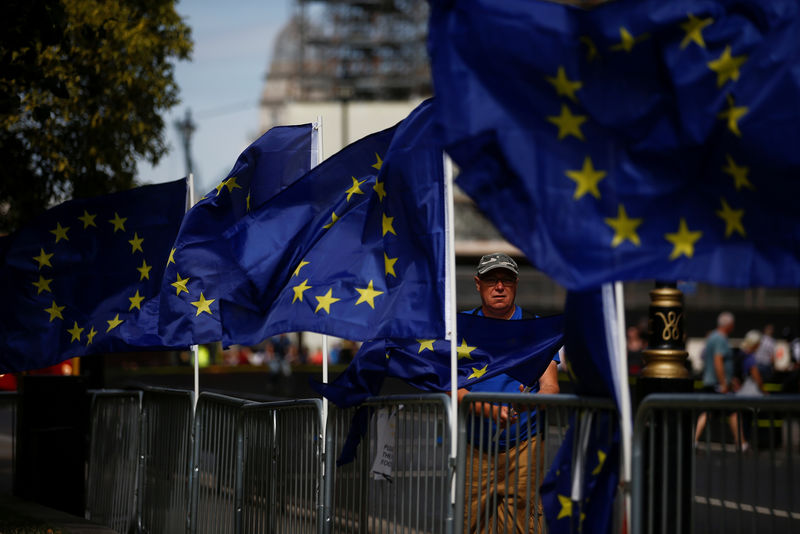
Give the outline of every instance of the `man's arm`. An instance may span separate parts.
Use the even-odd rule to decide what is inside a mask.
[[[486,402],[477,402],[471,404],[470,408],[472,412],[478,415],[493,419],[502,427],[508,424],[514,417],[510,412],[508,406],[502,405],[496,405]],[[470,391],[465,388],[459,388],[457,391],[457,397],[459,404],[461,403],[463,398]]]
[[[560,387],[558,381],[558,375],[557,364],[555,361],[551,361],[539,380],[539,394],[558,394],[560,391]]]
[[[720,388],[720,391],[724,393],[728,392],[729,386],[726,379],[724,369],[724,364],[723,355],[719,353],[715,353],[713,362],[714,364],[714,368]]]

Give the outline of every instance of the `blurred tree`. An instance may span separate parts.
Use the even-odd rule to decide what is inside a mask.
[[[189,59],[192,48],[191,31],[175,10],[175,0],[6,0],[0,27],[0,216],[0,232],[12,230],[50,206],[66,199],[98,195],[133,187],[138,157],[155,163],[168,151],[163,135],[165,125],[159,113],[179,103],[173,63],[178,59]]]

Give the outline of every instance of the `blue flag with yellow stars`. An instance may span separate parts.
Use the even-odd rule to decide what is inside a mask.
[[[239,269],[226,244],[227,234],[239,223],[250,218],[252,213],[306,174],[316,162],[319,131],[309,123],[304,125],[275,127],[266,132],[242,152],[228,175],[212,190],[204,195],[187,213],[170,254],[167,275],[163,281],[161,299],[157,304],[160,309],[160,333],[165,338],[188,345],[220,341],[222,337],[219,309],[222,296],[241,280],[237,275]]]
[[[173,348],[159,337],[157,308],[148,308],[145,303],[157,300],[163,271],[186,208],[186,180],[147,186],[96,198],[70,200],[48,210],[29,225],[0,240],[0,283],[4,303],[0,310],[0,372],[12,372],[46,367],[70,358],[99,353],[129,351],[136,347]]]
[[[592,288],[608,281],[640,279],[693,280],[735,287],[800,285],[800,179],[800,77],[800,4],[795,0],[715,0],[703,1],[619,0],[586,10],[551,2],[531,0],[432,0],[429,42],[439,121],[445,136],[445,148],[462,170],[457,183],[504,234],[541,270],[569,289]]]
[[[432,102],[427,100],[395,127],[370,135],[348,146],[249,212],[234,224],[213,226],[210,234],[198,232],[177,238],[173,263],[167,266],[162,302],[162,326],[177,335],[190,331],[194,343],[221,339],[224,344],[254,344],[276,333],[307,330],[352,339],[423,336],[444,337],[444,224],[442,149],[433,131]],[[221,194],[237,193],[226,188]]]
[[[469,314],[457,314],[458,343],[457,348],[457,364],[458,388],[466,387],[503,373],[507,374],[524,384],[533,384],[543,373],[563,343],[563,315],[512,321],[500,320]],[[395,377],[423,391],[450,391],[451,341],[442,339],[414,339],[383,339],[365,342],[345,371],[330,384],[312,383],[313,388],[340,407],[354,406],[379,393],[385,377]]]
[[[617,420],[607,412],[593,413],[580,412],[571,418],[569,427],[562,443],[541,486],[542,505],[549,532],[553,534],[565,533],[606,534],[611,532],[614,506],[612,506],[619,476],[619,426]]]

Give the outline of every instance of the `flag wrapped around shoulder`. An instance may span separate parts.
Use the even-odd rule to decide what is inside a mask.
[[[231,225],[219,228],[214,237],[197,236],[191,241],[180,239],[175,243],[175,263],[168,266],[163,298],[171,312],[168,326],[172,332],[188,331],[209,333],[219,327],[223,344],[254,344],[276,333],[306,330],[352,339],[369,339],[378,337],[443,336],[444,332],[444,255],[442,149],[433,133],[432,101],[425,101],[399,125],[364,138],[344,148]]]
[[[306,174],[317,160],[317,145],[315,138],[319,132],[311,124],[275,127],[266,132],[242,152],[228,175],[212,190],[204,195],[186,215],[170,255],[168,276],[164,278],[160,303],[160,333],[165,338],[188,345],[222,340],[222,329],[218,311],[219,301],[203,288],[212,286],[214,295],[225,293],[237,282],[238,267],[231,257],[225,242],[225,233],[265,203]],[[202,278],[203,286],[197,285]]]
[[[508,321],[467,314],[457,314],[459,341],[457,351],[458,388],[465,387],[504,373],[525,384],[532,384],[541,376],[563,343],[563,316],[557,315],[542,318]],[[340,407],[355,406],[370,396],[378,395],[385,377],[398,378],[419,389],[427,391],[450,391],[450,341],[442,339],[415,339],[374,340],[364,344],[346,370],[330,384],[312,383],[313,388]]]
[[[519,247],[536,266],[569,289],[588,289],[609,281],[632,279],[695,280],[736,287],[800,285],[800,179],[800,78],[795,74],[800,67],[800,5],[794,0],[716,0],[702,1],[618,0],[587,10],[550,2],[530,0],[432,0],[429,41],[439,120],[445,136],[445,148],[462,170],[456,183],[471,196],[507,239]]]
[[[48,210],[29,225],[0,241],[1,255],[0,280],[5,302],[0,311],[0,372],[19,371],[49,366],[69,358],[98,353],[129,351],[136,347],[156,349],[175,347],[159,338],[157,307],[147,307],[147,303],[157,299],[161,284],[161,276],[186,208],[186,180],[181,180],[164,184],[151,185],[95,198],[70,200]]]

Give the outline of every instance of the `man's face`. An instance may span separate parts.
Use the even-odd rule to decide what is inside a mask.
[[[480,295],[485,312],[488,315],[498,317],[504,317],[515,307],[515,298],[517,286],[517,276],[511,271],[502,268],[491,270],[483,275],[474,277],[477,289]]]

